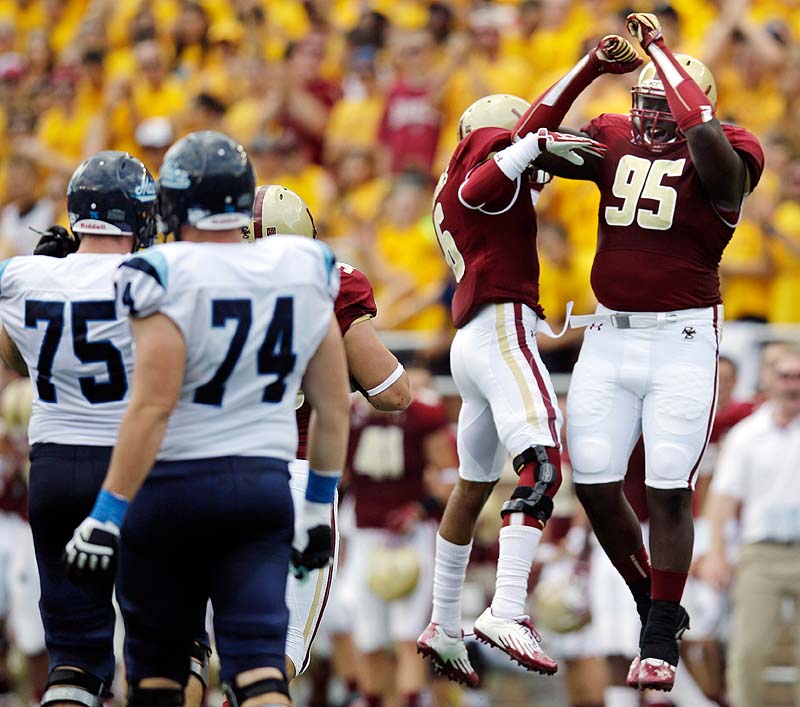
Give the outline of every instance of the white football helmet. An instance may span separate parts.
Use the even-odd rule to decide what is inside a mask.
[[[458,136],[459,142],[472,131],[483,127],[496,127],[511,130],[529,107],[530,103],[522,98],[508,94],[492,94],[479,99],[469,106],[461,115],[458,125]]]
[[[680,137],[675,120],[669,109],[663,84],[658,75],[654,63],[650,62],[643,67],[636,83],[632,89],[632,104],[631,111],[633,135],[634,142],[646,145],[657,151],[660,146]],[[703,62],[687,54],[675,54],[675,58],[706,95],[712,105],[716,110],[717,98],[717,88],[713,74]]]
[[[305,236],[316,239],[317,232],[312,215],[305,202],[297,193],[280,185],[263,185],[256,188],[254,201],[252,226],[248,229],[243,229],[243,240],[253,242],[257,239],[277,234]]]

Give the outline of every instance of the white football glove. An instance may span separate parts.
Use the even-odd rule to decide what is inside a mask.
[[[94,577],[98,578],[114,574],[116,558],[116,553],[119,541],[120,529],[116,524],[110,521],[103,522],[91,517],[87,517],[74,532],[73,536],[66,545],[64,557],[66,564],[66,575],[73,580],[88,579]]]
[[[579,151],[602,158],[607,150],[605,145],[589,138],[551,131],[543,127],[536,132],[539,147],[542,152],[547,152],[566,160],[575,165],[583,165],[585,160]]]
[[[333,510],[332,504],[304,501],[302,509],[298,509],[295,524],[295,531],[292,547],[292,563],[295,577],[303,582],[307,577],[310,571],[327,567],[333,558],[333,533],[331,525],[331,521]]]

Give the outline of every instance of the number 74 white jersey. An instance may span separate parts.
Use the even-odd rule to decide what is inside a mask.
[[[44,256],[20,256],[0,263],[0,319],[27,364],[34,394],[32,415],[29,428],[29,441],[80,445],[113,446],[121,419],[127,405],[133,362],[131,334],[127,319],[117,317],[112,276],[124,256],[113,254],[77,254],[61,259]]]
[[[158,459],[174,460],[229,456],[265,456],[293,460],[297,446],[295,411],[296,395],[307,364],[327,331],[339,285],[339,275],[331,250],[320,242],[297,236],[273,236],[256,244],[172,243],[155,247],[127,258],[116,272],[117,301],[123,316],[144,317],[160,312],[170,318],[182,333],[186,344],[187,360],[179,402],[171,417]]]

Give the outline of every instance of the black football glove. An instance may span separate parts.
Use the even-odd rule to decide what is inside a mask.
[[[328,567],[333,557],[333,538],[331,526],[327,525],[318,525],[307,530],[299,530],[292,548],[292,564],[294,568],[294,576],[300,580],[304,580],[311,571]]]

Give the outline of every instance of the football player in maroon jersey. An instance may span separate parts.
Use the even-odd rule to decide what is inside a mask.
[[[431,495],[427,480],[438,471],[455,467],[457,461],[447,412],[439,397],[429,389],[420,388],[412,375],[413,400],[405,411],[393,413],[379,413],[360,400],[355,401],[351,417],[351,432],[344,478],[349,481],[347,493],[354,500],[355,525],[347,537],[348,564],[346,572],[357,611],[352,621],[354,643],[361,656],[362,669],[359,681],[367,707],[380,707],[388,702],[388,694],[397,693],[401,707],[418,707],[428,677],[426,663],[415,651],[415,639],[426,623],[430,612],[433,577],[433,555],[438,503]],[[395,659],[393,671],[387,651],[392,649]]]
[[[718,271],[720,258],[737,225],[743,200],[756,185],[763,169],[763,154],[757,139],[742,128],[722,124],[715,118],[716,88],[710,69],[689,55],[674,55],[665,43],[656,16],[637,12],[627,17],[627,27],[653,61],[644,67],[634,88],[630,115],[603,114],[585,125],[581,134],[603,141],[609,147],[602,160],[588,156],[583,165],[565,165],[544,157],[540,166],[562,176],[595,181],[601,193],[597,250],[590,279],[599,304],[596,314],[571,318],[572,326],[588,326],[568,395],[569,441],[577,492],[601,544],[631,590],[643,624],[639,655],[630,666],[628,685],[670,690],[678,661],[678,638],[689,622],[680,602],[691,560],[693,536],[691,502],[696,473],[711,431],[717,392],[718,343],[722,316]],[[558,126],[575,98],[601,73],[590,53],[538,100],[514,128],[517,134]],[[645,440],[651,562],[644,547],[640,527],[622,493],[626,462],[641,431]]]
[[[531,161],[547,152],[558,162],[577,165],[602,154],[605,146],[591,139],[543,130],[512,140],[511,129],[530,105],[522,99],[505,94],[484,97],[465,110],[459,122],[460,142],[438,184],[434,197],[433,218],[438,240],[457,281],[452,307],[454,324],[458,329],[451,348],[451,370],[462,399],[458,425],[459,481],[448,502],[437,536],[432,620],[416,644],[448,678],[474,685],[479,680],[467,657],[461,626],[461,595],[476,519],[510,454],[519,479],[518,487],[504,506],[495,594],[491,606],[475,621],[475,635],[508,655],[527,669],[552,675],[558,667],[544,652],[525,609],[529,574],[543,529],[552,511],[552,499],[560,484],[560,416],[550,378],[536,347],[536,332],[549,332],[538,299],[538,263],[534,203],[538,195]],[[612,71],[633,70],[604,55],[597,58]]]
[[[334,304],[334,312],[342,333],[351,379],[374,408],[385,411],[404,410],[410,402],[408,377],[403,367],[379,339],[370,320],[378,314],[371,285],[359,270],[344,263],[338,263],[340,274],[340,289]],[[333,582],[337,563],[338,535],[334,502],[334,562],[327,567],[313,572],[301,583],[290,574],[287,583],[287,602],[290,612],[287,640],[287,676],[291,680],[308,668],[311,645],[317,633]],[[312,216],[304,201],[294,192],[278,185],[267,185],[256,188],[253,211],[254,215],[251,232],[243,234],[246,241],[277,234],[316,237],[317,233]],[[302,398],[302,392],[298,398],[297,416],[299,445],[296,460],[290,464],[292,494],[295,504],[302,504],[308,470],[306,447],[311,419],[311,408]]]

